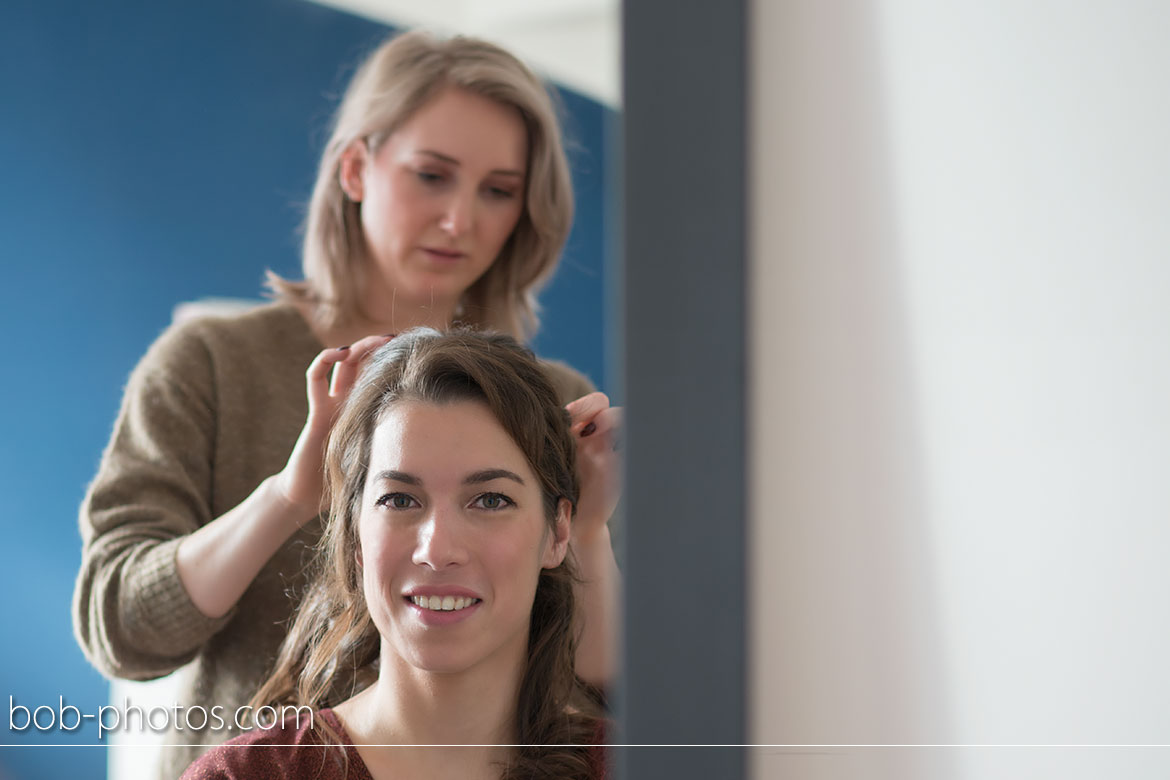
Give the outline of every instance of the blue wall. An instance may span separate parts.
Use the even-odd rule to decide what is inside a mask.
[[[86,662],[72,636],[69,604],[80,551],[75,512],[108,437],[126,375],[181,301],[208,296],[256,297],[265,266],[294,277],[299,269],[296,230],[332,106],[355,62],[387,33],[384,27],[328,9],[289,0],[104,0],[99,3],[59,0],[5,0],[0,5],[0,254],[6,291],[0,316],[7,343],[0,397],[0,484],[4,499],[0,573],[5,637],[0,644],[0,704],[55,705],[59,697],[89,713],[106,702],[107,684]],[[602,151],[609,111],[565,92],[579,200],[579,217],[561,270],[544,297],[545,327],[535,346],[543,354],[567,359],[604,387],[603,270]],[[0,747],[0,778],[105,776],[105,749]],[[95,743],[95,728],[70,733],[11,732],[6,721],[0,729],[0,745]]]

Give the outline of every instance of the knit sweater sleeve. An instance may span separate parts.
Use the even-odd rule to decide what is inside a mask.
[[[233,612],[214,620],[206,617],[195,607],[179,578],[175,556],[182,539],[209,521],[217,412],[212,357],[196,322],[172,328],[155,343],[131,375],[111,439],[81,508],[82,564],[74,595],[74,626],[81,645],[92,664],[109,676],[148,680],[168,673],[192,659],[203,643],[229,621]]]

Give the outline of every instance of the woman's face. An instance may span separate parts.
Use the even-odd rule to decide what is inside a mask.
[[[525,659],[531,610],[541,569],[558,566],[564,558],[569,532],[569,504],[562,500],[555,533],[545,518],[541,488],[522,451],[482,402],[466,401],[440,405],[417,402],[398,402],[385,414],[373,433],[369,471],[358,520],[363,587],[370,613],[383,639],[383,663],[400,661],[416,669],[447,674],[485,666],[501,670],[513,669]]]
[[[372,265],[365,303],[383,309],[391,299],[408,306],[453,307],[463,292],[490,267],[516,226],[524,210],[528,145],[526,126],[516,109],[453,86],[444,90],[418,110],[371,154],[363,142],[354,143],[342,157],[341,182],[350,198],[361,202],[361,222]]]

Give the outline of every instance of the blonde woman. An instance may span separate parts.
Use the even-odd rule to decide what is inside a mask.
[[[548,92],[523,64],[496,46],[465,38],[442,40],[413,32],[384,43],[357,71],[337,112],[335,128],[322,160],[307,216],[303,282],[269,277],[278,301],[238,317],[198,319],[169,330],[153,345],[131,376],[114,432],[81,510],[83,561],[75,593],[75,631],[91,662],[109,676],[149,680],[185,665],[185,695],[165,741],[192,747],[167,748],[160,776],[175,777],[199,751],[194,745],[223,741],[248,725],[240,709],[269,671],[305,584],[304,569],[321,532],[322,450],[334,413],[365,357],[395,333],[420,325],[444,327],[454,322],[500,330],[522,339],[536,327],[534,293],[553,270],[570,226],[573,200],[560,133]],[[573,416],[583,489],[572,541],[581,572],[577,672],[598,683],[612,671],[612,614],[617,576],[606,524],[616,501],[609,438],[619,413],[577,373],[560,364],[544,363],[549,379]]]

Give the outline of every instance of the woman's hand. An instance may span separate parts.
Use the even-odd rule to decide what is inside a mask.
[[[279,473],[264,480],[248,497],[235,507],[185,537],[177,549],[176,564],[181,582],[198,610],[208,618],[220,618],[231,610],[262,568],[299,527],[322,512],[323,460],[325,443],[337,411],[352,388],[363,360],[375,349],[385,344],[390,337],[367,337],[350,346],[322,351],[306,371],[309,414],[287,463]]]
[[[577,512],[573,525],[573,540],[577,546],[592,544],[607,528],[607,522],[615,511],[620,495],[620,460],[616,451],[620,445],[622,411],[621,407],[612,407],[605,393],[593,392],[566,405],[572,420],[570,430],[577,444],[577,471],[580,489]]]
[[[620,459],[616,450],[620,447],[622,409],[610,406],[608,396],[595,391],[565,406],[572,420],[570,429],[577,446],[577,471],[580,490],[571,543],[577,563],[580,581],[576,587],[577,614],[576,621],[580,631],[574,669],[586,681],[604,688],[613,682],[617,665],[618,598],[620,579],[607,525],[616,508],[620,495]]]
[[[368,336],[347,347],[327,349],[318,354],[306,371],[307,394],[309,409],[307,419],[285,467],[276,477],[277,492],[285,501],[297,510],[296,515],[314,517],[322,510],[323,474],[323,460],[326,441],[337,412],[352,388],[364,360],[369,354],[389,341],[391,336]]]

